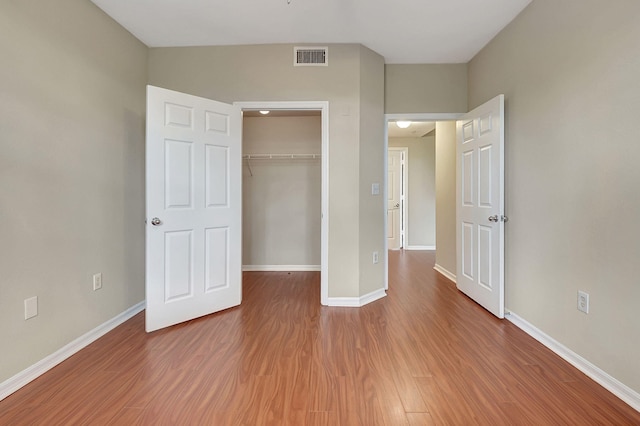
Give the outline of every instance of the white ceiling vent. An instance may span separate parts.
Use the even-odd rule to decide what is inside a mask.
[[[294,66],[328,66],[328,47],[294,47]]]

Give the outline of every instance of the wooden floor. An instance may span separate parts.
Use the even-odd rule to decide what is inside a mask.
[[[359,309],[320,307],[319,273],[244,273],[244,304],[233,309],[150,334],[144,333],[144,319],[141,313],[0,403],[0,425],[339,425],[592,425],[640,425],[639,414],[508,322],[497,320],[456,290],[453,284],[433,271],[434,257],[431,252],[393,252],[390,256],[390,290],[387,297]]]

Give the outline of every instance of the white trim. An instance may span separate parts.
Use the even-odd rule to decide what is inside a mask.
[[[436,246],[432,245],[433,246],[414,245],[413,245],[403,248],[406,250],[422,250],[431,251],[436,250]]]
[[[387,295],[385,289],[379,289],[372,292],[362,296],[358,297],[329,297],[327,306],[338,307],[361,307],[384,297]]]
[[[636,410],[640,412],[640,394],[607,373],[557,341],[516,314],[507,310],[505,318],[562,358]]]
[[[379,289],[374,291],[360,297],[360,306],[363,306],[373,302],[387,296],[387,292],[383,289]]]
[[[279,272],[307,271],[321,271],[321,265],[243,265],[243,271],[263,271],[270,272],[268,271]]]
[[[450,280],[454,283],[456,283],[456,275],[445,268],[436,263],[433,269],[435,270]]]
[[[0,384],[0,401],[7,397],[76,353],[137,314],[145,309],[145,301],[142,301],[88,332],[46,357],[8,379]]]
[[[388,141],[388,130],[389,120],[388,115],[385,114],[384,137],[384,142],[383,144],[384,148],[383,171],[383,188],[382,192],[383,198],[384,217],[383,230],[383,254],[382,258],[383,262],[384,286],[385,291],[389,289],[388,254],[389,250],[388,243],[388,204],[386,200],[388,200],[388,148],[389,150]]]
[[[321,284],[321,305],[328,305],[329,293],[328,273],[329,267],[329,101],[288,101],[264,102],[256,101],[254,102],[234,102],[234,105],[238,105],[241,109],[260,110],[317,110],[321,111],[321,136],[322,140],[321,157],[321,259],[321,276],[320,280]]]
[[[389,122],[399,120],[422,121],[455,121],[462,117],[465,113],[403,113],[395,114],[385,114],[384,139],[384,177],[383,194],[384,200],[387,200],[388,172],[388,128]],[[384,242],[384,253],[382,258],[384,262],[384,276],[385,290],[389,289],[389,284],[388,277],[389,273],[388,268],[388,245],[387,236],[388,234],[386,217],[387,213],[387,206],[385,203],[384,208],[384,215],[385,219],[383,228]]]

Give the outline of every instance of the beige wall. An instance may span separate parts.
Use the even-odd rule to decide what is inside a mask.
[[[329,67],[293,67],[293,45],[224,46],[183,48],[155,48],[149,50],[149,84],[226,102],[245,101],[329,101],[329,244],[328,277],[330,297],[357,297],[366,293],[369,287],[381,288],[383,284],[383,268],[370,262],[372,247],[383,246],[382,220],[382,202],[363,195],[373,179],[382,179],[381,147],[383,136],[382,98],[384,65],[380,56],[359,45],[348,44],[344,45],[329,45]],[[368,163],[361,165],[361,158],[367,158]],[[377,210],[370,207],[378,203],[381,207]],[[363,261],[366,251],[369,262]]]
[[[435,211],[436,219],[436,264],[440,267],[454,275],[456,274],[456,167],[456,121],[436,122],[435,143],[435,181],[436,203]]]
[[[467,112],[467,64],[385,64],[385,113],[389,114],[396,113],[448,113]]]
[[[435,136],[432,134],[428,136],[417,138],[389,138],[388,147],[408,147],[408,174],[407,181],[408,196],[406,205],[407,211],[406,244],[405,248],[430,246],[436,246],[436,213],[435,160]]]
[[[500,93],[506,95],[506,212],[510,219],[506,227],[506,307],[639,393],[640,371],[638,360],[640,349],[640,321],[638,315],[640,263],[640,199],[638,195],[640,147],[638,142],[637,115],[640,110],[640,24],[640,2],[633,0],[587,0],[580,2],[534,0],[532,4],[471,61],[469,68],[469,105],[474,107]],[[576,310],[577,290],[590,292],[591,312],[587,315]]]
[[[0,359],[0,383],[144,299],[144,121],[147,48],[88,1],[64,0],[53,2],[24,0],[0,2],[0,122],[0,259]],[[38,296],[39,315],[25,322],[23,300]],[[103,288],[95,293],[92,289],[92,274],[103,272]]]
[[[303,266],[320,265],[321,201],[321,159],[258,160],[243,161],[243,264],[256,266],[295,265]],[[243,154],[321,154],[321,116],[295,117],[244,117],[243,122]]]

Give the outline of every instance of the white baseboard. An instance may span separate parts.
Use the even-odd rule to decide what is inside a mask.
[[[380,289],[359,297],[329,297],[327,300],[327,306],[340,307],[361,307],[365,305],[380,299],[387,295],[385,289]]]
[[[10,378],[0,384],[0,401],[13,393],[87,346],[96,340],[142,311],[145,307],[145,301],[142,301],[83,335],[41,360]]]
[[[307,271],[321,271],[321,265],[243,265],[242,268],[243,271],[266,271],[270,272]]]
[[[405,247],[404,246],[404,250],[420,250],[431,251],[436,250],[436,246],[431,246],[413,245],[409,245]]]
[[[636,410],[640,412],[640,394],[591,363],[579,355],[563,345],[513,312],[507,312],[505,318],[521,329],[572,365]]]
[[[450,280],[454,283],[456,283],[456,275],[453,273],[444,268],[438,264],[435,264],[434,269],[435,270]]]

